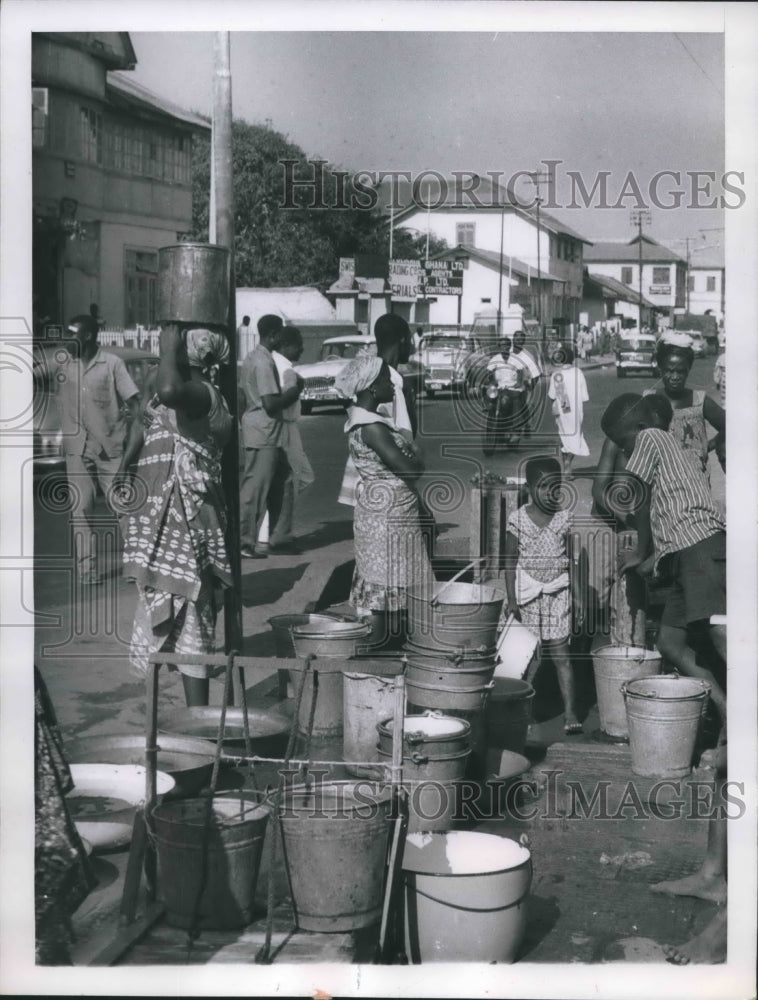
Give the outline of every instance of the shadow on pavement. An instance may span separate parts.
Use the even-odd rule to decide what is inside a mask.
[[[292,567],[270,568],[267,562],[244,562],[242,572],[241,600],[243,607],[251,607],[260,605],[273,604],[285,593],[290,590],[303,575],[309,564],[303,561]]]

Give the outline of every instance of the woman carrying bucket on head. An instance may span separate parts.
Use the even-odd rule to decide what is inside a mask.
[[[555,664],[565,712],[565,732],[569,735],[582,733],[582,726],[577,717],[573,673],[569,657],[568,639],[571,631],[572,607],[575,620],[583,619],[582,589],[580,585],[578,554],[571,551],[571,515],[563,507],[561,496],[561,468],[557,459],[545,456],[529,459],[526,464],[526,478],[531,500],[509,515],[505,546],[505,579],[507,595],[507,613],[513,615],[541,638],[543,647]],[[530,663],[526,680],[531,683],[541,661]]]
[[[354,518],[355,566],[350,599],[358,614],[372,619],[373,633],[368,642],[380,642],[388,636],[404,632],[408,587],[432,581],[432,572],[421,529],[419,496],[414,485],[423,471],[423,465],[416,451],[389,418],[377,413],[380,404],[391,402],[395,395],[388,365],[378,357],[362,356],[355,359],[337,377],[335,385],[354,404],[349,407],[345,430],[348,435],[349,452],[360,478],[356,488],[356,502]]]

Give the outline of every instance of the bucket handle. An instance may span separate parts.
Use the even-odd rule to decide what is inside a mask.
[[[635,692],[633,696],[651,700],[657,700],[660,696],[654,691],[649,692]],[[675,671],[674,672],[667,674],[656,675],[656,679],[680,680],[680,674]],[[621,684],[621,689],[624,699],[626,700],[628,692],[627,691],[627,685],[633,681],[626,681]]]
[[[439,604],[441,596],[445,589],[454,583],[466,572],[478,564],[486,561],[488,557],[486,556],[476,558],[456,573],[450,580],[445,583],[436,596],[433,597],[430,603],[433,607]]]

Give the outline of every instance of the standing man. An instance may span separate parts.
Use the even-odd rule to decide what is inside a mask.
[[[268,542],[270,552],[298,552],[299,548],[292,534],[296,495],[315,481],[313,470],[304,450],[298,424],[301,412],[299,399],[282,411],[283,424],[281,445],[286,455],[289,468],[284,486],[283,503],[278,521],[272,525]],[[277,349],[272,352],[281,386],[284,391],[297,385],[298,376],[293,366],[302,357],[303,341],[300,330],[293,326],[285,326],[282,331]]]
[[[269,314],[261,317],[258,323],[259,344],[245,358],[242,364],[242,385],[247,403],[241,422],[245,461],[240,497],[241,511],[241,555],[245,558],[266,558],[266,554],[255,549],[263,517],[268,509],[270,525],[275,526],[280,517],[289,466],[283,446],[283,412],[299,399],[303,383],[298,375],[294,386],[283,391],[272,352],[278,346],[283,324],[279,316]]]
[[[382,416],[389,417],[409,444],[413,443],[417,427],[416,410],[412,389],[405,390],[403,377],[397,369],[399,365],[407,363],[412,349],[412,336],[407,322],[396,314],[388,313],[379,317],[374,326],[374,334],[378,356],[388,364],[394,391],[393,403],[381,403],[376,410]],[[349,456],[337,502],[350,506],[355,506],[355,490],[359,477],[353,462]]]
[[[66,330],[72,338],[68,354],[57,365],[58,390],[57,395],[67,473],[73,498],[72,521],[74,532],[77,575],[82,585],[100,585],[104,580],[97,567],[96,542],[91,523],[98,482],[112,511],[113,492],[128,475],[128,467],[138,454],[143,440],[138,390],[121,359],[101,349],[98,344],[98,322],[91,313],[73,317]],[[124,414],[124,405],[128,410],[129,427]]]

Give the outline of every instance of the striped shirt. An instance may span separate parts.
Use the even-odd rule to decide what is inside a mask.
[[[663,556],[689,547],[725,529],[723,517],[713,502],[706,478],[699,466],[690,460],[677,442],[668,432],[655,428],[648,428],[638,433],[634,450],[626,466],[626,472],[637,477],[651,488],[650,518],[656,566]]]

